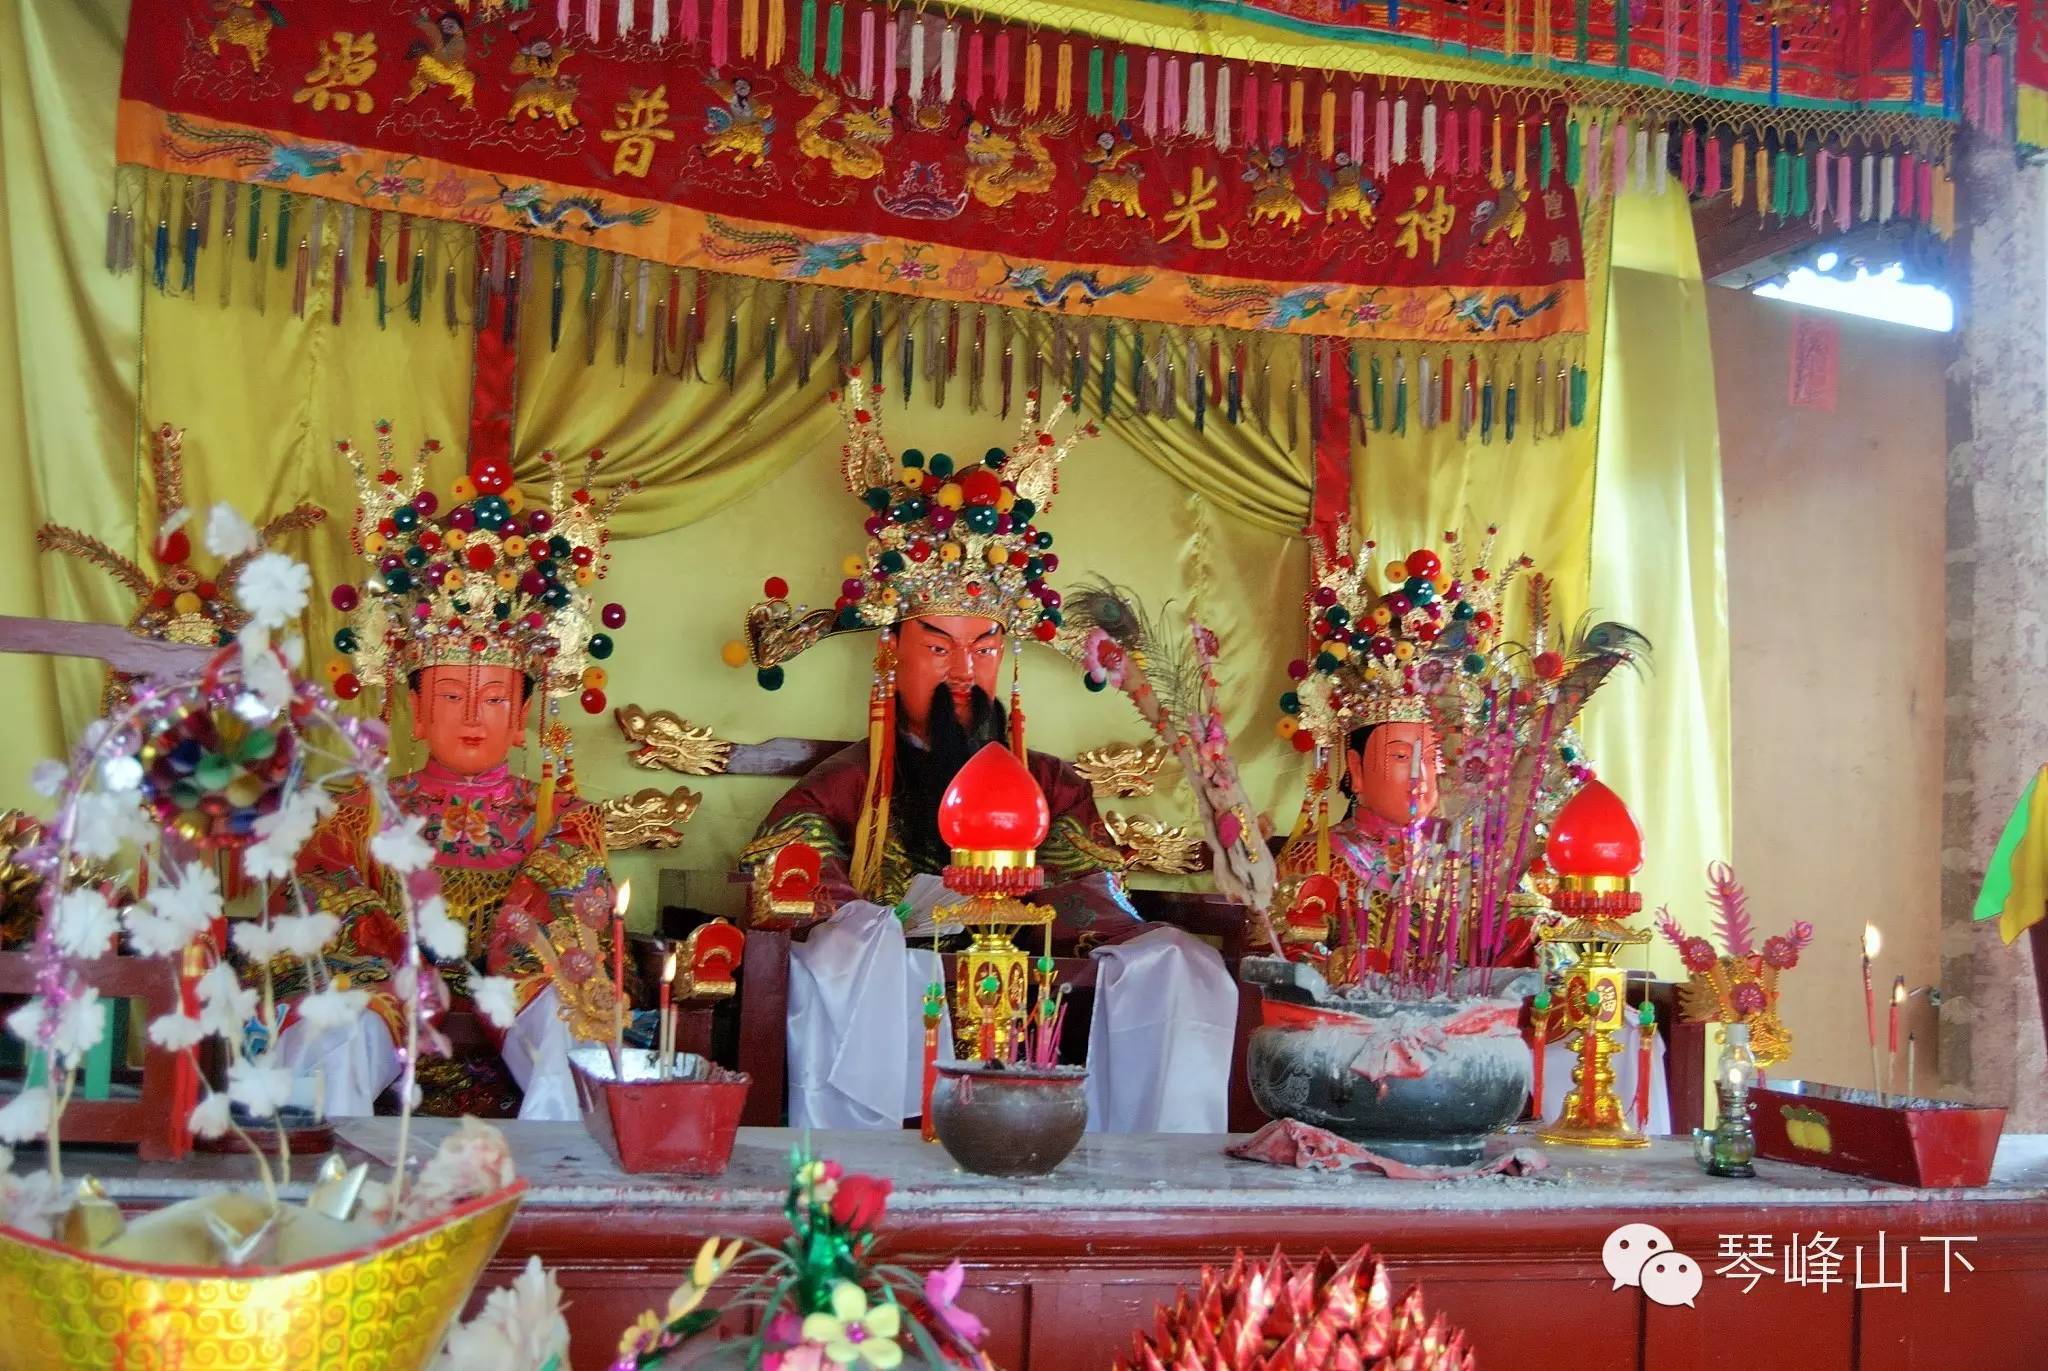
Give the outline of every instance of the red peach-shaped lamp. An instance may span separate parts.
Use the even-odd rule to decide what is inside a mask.
[[[1589,780],[1562,808],[1553,821],[1543,854],[1545,863],[1559,880],[1551,903],[1569,918],[1615,919],[1641,911],[1642,896],[1630,888],[1630,881],[1643,864],[1643,833],[1625,802],[1608,786],[1597,778]]]
[[[952,851],[953,861],[944,874],[947,886],[966,895],[1019,895],[1043,886],[1043,872],[1035,863],[1036,850],[1050,831],[1050,810],[1043,791],[1024,763],[1006,745],[990,742],[960,769],[941,798],[936,822],[941,836]]]

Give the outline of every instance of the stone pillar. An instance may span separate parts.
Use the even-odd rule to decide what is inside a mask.
[[[1972,923],[1971,907],[1998,835],[2026,781],[2048,758],[2048,202],[2041,168],[2017,169],[2011,149],[1970,138],[1964,156],[1963,233],[1956,250],[1969,291],[1958,303],[1962,325],[1958,364],[1952,376],[1948,486],[1946,748],[1943,814],[1941,1080],[1945,1092],[2013,1106],[2008,1129],[2048,1129],[2048,1060],[2027,944],[2003,945],[1993,926]]]

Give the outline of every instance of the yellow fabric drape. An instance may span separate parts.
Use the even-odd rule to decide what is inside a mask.
[[[560,349],[549,349],[548,301],[552,268],[545,244],[530,261],[522,324],[516,439],[518,476],[530,482],[540,475],[539,451],[551,447],[566,460],[596,448],[608,453],[598,483],[637,478],[643,488],[621,511],[614,529],[625,538],[655,534],[716,515],[803,455],[837,447],[838,414],[827,398],[839,372],[830,343],[814,360],[809,385],[797,385],[797,358],[787,342],[778,340],[776,381],[764,383],[764,353],[770,319],[782,330],[788,310],[787,288],[729,277],[709,288],[696,375],[683,379],[651,373],[655,305],[670,293],[667,268],[650,269],[648,301],[624,300],[629,332],[627,365],[615,365],[618,306],[608,305],[598,321],[596,360],[588,363],[580,298],[584,277],[583,254],[572,249],[564,275],[567,305]],[[719,375],[728,320],[737,315],[735,383],[729,388]],[[799,320],[814,318],[813,292],[797,294]],[[622,261],[628,288],[638,291],[638,262]],[[864,303],[856,316],[856,336],[865,346],[868,312]],[[687,316],[694,273],[684,272],[681,312]],[[837,292],[825,302],[833,332],[840,324]],[[679,354],[665,358],[671,371],[682,368]],[[638,332],[643,308],[647,333]]]
[[[1654,654],[1649,671],[1610,682],[1585,716],[1584,733],[1592,763],[1630,804],[1646,833],[1646,865],[1638,884],[1650,906],[1692,898],[1708,862],[1732,857],[1729,668],[1723,514],[1717,415],[1704,297],[1690,215],[1684,198],[1628,194],[1617,204],[1611,298],[1607,323],[1607,384],[1601,399],[1591,607],[1597,616],[1628,622],[1649,636]],[[1649,964],[1667,976],[1679,973],[1674,953],[1660,941],[1649,950]]]
[[[1457,530],[1475,553],[1489,523],[1502,529],[1497,555],[1504,560],[1526,553],[1554,585],[1553,620],[1568,626],[1586,606],[1592,566],[1596,459],[1594,422],[1603,389],[1603,348],[1560,344],[1540,348],[1547,360],[1545,407],[1555,406],[1559,368],[1577,360],[1589,368],[1587,422],[1578,428],[1536,439],[1537,399],[1526,372],[1518,394],[1519,418],[1516,440],[1506,443],[1498,428],[1490,445],[1479,442],[1477,427],[1461,442],[1455,421],[1425,432],[1418,419],[1420,376],[1414,351],[1408,354],[1409,413],[1407,434],[1370,433],[1364,448],[1354,451],[1354,520],[1360,536],[1376,538],[1380,563],[1420,547],[1439,548],[1443,531]],[[1604,200],[1589,215],[1584,237],[1588,277],[1589,324],[1597,340],[1606,326],[1606,275],[1612,222]],[[1526,606],[1519,595],[1508,603],[1510,633],[1521,631]],[[1394,375],[1383,368],[1387,413],[1393,412]],[[1452,381],[1464,384],[1463,357],[1452,351],[1459,364]],[[1442,362],[1444,350],[1430,353],[1432,368]],[[1496,426],[1506,401],[1497,399]]]
[[[123,553],[135,552],[133,444],[137,335],[132,286],[103,271],[105,210],[112,193],[111,137],[127,5],[121,0],[78,0],[74,3],[13,4],[0,11],[0,197],[0,407],[10,418],[0,426],[0,613],[124,622],[134,605],[97,571],[38,553],[32,530],[47,518],[95,531]],[[57,755],[97,709],[101,677],[97,664],[0,655],[0,696],[9,703],[9,745],[0,757],[0,807],[29,804],[28,772],[36,760]]]

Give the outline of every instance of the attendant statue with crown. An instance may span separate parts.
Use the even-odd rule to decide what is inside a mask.
[[[600,499],[588,486],[599,460],[593,453],[581,487],[568,494],[558,465],[548,508],[529,505],[501,461],[479,460],[453,487],[454,504],[437,523],[438,500],[424,486],[431,441],[408,479],[395,470],[387,426],[379,425],[380,468],[373,477],[352,445],[339,444],[355,471],[360,501],[351,535],[353,548],[375,571],[359,586],[336,586],[331,602],[349,618],[334,644],[347,659],[331,665],[336,692],[347,699],[376,686],[409,702],[411,732],[428,754],[421,768],[391,785],[418,838],[433,850],[442,903],[429,903],[421,934],[439,960],[440,984],[425,991],[435,1001],[494,998],[517,1015],[498,1047],[522,1094],[519,1118],[560,1120],[579,1117],[567,1053],[573,1039],[610,1040],[618,1011],[610,973],[614,902],[600,812],[574,795],[565,727],[554,715],[561,696],[578,695],[586,712],[603,710],[604,660],[625,614],[616,603],[597,608],[590,590],[605,574],[607,523],[629,486]],[[303,1075],[320,1068],[330,1115],[367,1114],[399,1073],[399,1000],[391,979],[401,948],[398,893],[371,837],[379,828],[364,794],[342,796],[300,853],[300,886],[319,908],[342,922],[325,955],[336,982],[365,993],[368,1007],[354,1022],[311,1024],[294,1014],[281,1032],[286,1059]],[[536,782],[512,772],[508,755],[530,735],[537,696],[543,705],[541,778]],[[285,974],[288,959],[278,962],[280,994],[298,989]]]
[[[1616,666],[1637,660],[1648,648],[1641,636],[1619,624],[1600,622],[1553,649],[1549,583],[1525,555],[1497,568],[1492,526],[1475,555],[1452,531],[1440,543],[1378,566],[1370,539],[1355,554],[1348,525],[1312,546],[1312,585],[1305,605],[1314,652],[1289,666],[1296,685],[1282,697],[1282,733],[1315,759],[1300,819],[1280,864],[1289,883],[1288,939],[1301,954],[1322,943],[1334,955],[1333,980],[1387,970],[1381,962],[1395,938],[1394,912],[1417,894],[1412,879],[1425,856],[1435,864],[1473,858],[1473,823],[1510,836],[1509,869],[1490,877],[1515,891],[1537,849],[1538,825],[1589,775],[1572,729],[1580,710]],[[1538,899],[1531,896],[1509,920],[1499,946],[1507,962],[1528,957]],[[1525,641],[1513,643],[1503,631],[1508,597],[1521,576],[1528,605]],[[1348,806],[1332,821],[1332,783]]]
[[[920,991],[940,980],[934,952],[909,947],[903,920],[926,917],[947,899],[940,877],[952,856],[939,833],[939,803],[962,766],[991,741],[1016,750],[1045,796],[1052,823],[1035,856],[1048,881],[1037,900],[1052,907],[1054,944],[1093,950],[1099,970],[1088,1065],[1089,1127],[1109,1131],[1223,1131],[1237,992],[1216,950],[1179,930],[1140,919],[1114,873],[1123,860],[1096,811],[1091,789],[1068,762],[1027,748],[1014,663],[1029,641],[1052,645],[1062,622],[1051,537],[1038,523],[1054,500],[1058,468],[1080,435],[1054,436],[1065,402],[1041,423],[1036,394],[1027,397],[1019,442],[974,461],[889,449],[859,374],[851,375],[839,401],[848,427],[841,468],[846,488],[869,506],[865,552],[848,559],[837,603],[828,609],[792,608],[779,581],[748,615],[746,652],[765,687],[779,687],[785,662],[831,634],[877,632],[866,737],[822,761],[773,806],[741,861],[771,870],[795,852],[816,853],[818,926],[792,950],[789,1121],[797,1127],[895,1127],[920,1111]],[[999,669],[1011,660],[1009,705],[998,702]]]

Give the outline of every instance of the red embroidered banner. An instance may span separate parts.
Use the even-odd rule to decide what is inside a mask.
[[[667,36],[558,34],[553,9],[483,4],[428,15],[395,0],[330,7],[326,23],[284,14],[263,0],[183,0],[134,7],[118,125],[122,161],[360,205],[552,238],[664,263],[767,279],[1173,324],[1471,344],[1583,332],[1586,296],[1576,202],[1563,174],[1577,128],[1558,105],[1526,107],[1492,93],[1332,78],[1069,40],[1055,34],[856,5],[763,0],[674,0]]]

